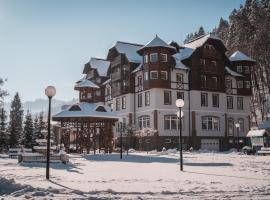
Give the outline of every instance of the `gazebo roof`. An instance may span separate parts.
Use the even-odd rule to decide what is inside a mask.
[[[78,103],[71,105],[65,109],[58,113],[53,116],[52,119],[55,121],[63,121],[66,119],[82,118],[87,119],[91,118],[110,119],[116,121],[118,120],[118,118],[110,109],[110,108],[99,103],[93,103],[81,102],[79,103]]]

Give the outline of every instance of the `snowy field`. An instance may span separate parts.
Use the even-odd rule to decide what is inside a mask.
[[[45,164],[39,163],[28,163],[18,164],[16,159],[10,159],[4,155],[0,155],[0,196],[4,199],[87,199],[200,199],[270,199],[270,156],[255,156],[239,155],[236,153],[204,153],[200,152],[188,153],[184,153],[184,172],[179,172],[178,154],[170,153],[167,155],[161,155],[154,152],[150,154],[142,153],[133,153],[127,156],[125,155],[121,162],[119,158],[119,154],[105,155],[71,155],[70,162],[68,165],[60,164],[51,164],[51,181],[45,181]]]

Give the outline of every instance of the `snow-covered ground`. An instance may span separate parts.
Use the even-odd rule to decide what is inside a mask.
[[[154,152],[148,154],[136,152],[124,157],[122,161],[119,158],[119,154],[105,155],[71,155],[71,163],[67,165],[61,164],[51,164],[51,181],[45,181],[45,164],[41,163],[28,163],[18,164],[16,159],[10,159],[4,155],[0,155],[0,197],[7,199],[22,198],[41,198],[56,199],[79,198],[106,199],[238,199],[270,199],[270,156],[254,156],[240,155],[236,153],[204,153],[200,152],[188,153],[184,153],[184,171],[180,173],[178,160],[179,156],[177,153],[170,153],[167,155],[161,155]]]

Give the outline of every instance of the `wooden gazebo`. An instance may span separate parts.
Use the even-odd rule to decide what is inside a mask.
[[[95,154],[97,149],[104,149],[105,153],[111,153],[113,148],[113,132],[112,128],[115,122],[118,121],[118,117],[110,111],[111,109],[101,104],[97,103],[79,102],[81,103],[74,104],[70,106],[66,109],[60,112],[52,117],[53,121],[57,121],[61,123],[61,128],[70,128],[75,129],[76,139],[76,148],[81,150],[86,149],[88,154],[92,149]]]

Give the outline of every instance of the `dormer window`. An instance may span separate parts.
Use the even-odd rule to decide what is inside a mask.
[[[242,66],[237,66],[237,72],[242,73]]]
[[[81,109],[78,105],[74,105],[68,110],[71,111],[81,111]]]
[[[162,54],[160,54],[161,58],[161,62],[167,62],[167,54],[160,53]]]
[[[144,63],[148,63],[148,55],[145,55],[144,58]]]
[[[151,54],[150,55],[150,62],[157,62],[158,60],[158,54],[157,53],[153,53]]]

